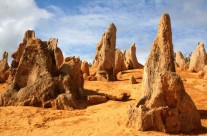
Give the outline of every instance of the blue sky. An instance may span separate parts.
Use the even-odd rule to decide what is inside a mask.
[[[137,57],[140,62],[144,64],[149,54],[153,41],[155,38],[160,17],[165,12],[169,13],[171,17],[171,21],[172,25],[174,50],[176,51],[180,50],[185,54],[195,50],[196,44],[200,41],[204,42],[206,48],[207,40],[207,0],[146,0],[112,0],[108,1],[104,0],[14,0],[2,0],[0,3],[0,39],[1,45],[0,55],[5,50],[9,52],[9,56],[17,48],[23,37],[24,32],[28,29],[34,29],[37,37],[45,41],[52,37],[58,38],[59,40],[58,46],[62,49],[64,56],[80,56],[81,60],[93,61],[95,52],[96,45],[101,38],[103,33],[110,23],[114,23],[117,28],[117,43],[116,47],[120,49],[128,49],[132,43],[136,43],[137,49]]]

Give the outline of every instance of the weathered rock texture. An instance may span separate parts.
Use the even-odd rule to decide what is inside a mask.
[[[183,70],[187,69],[187,65],[185,59],[183,55],[179,50],[177,53],[176,51],[176,60],[175,60],[178,67]]]
[[[0,83],[2,83],[6,82],[7,78],[8,78],[8,74],[6,73],[9,68],[8,61],[8,53],[6,52],[4,52],[2,58],[2,60],[0,60]]]
[[[204,68],[204,77],[203,77],[206,81],[207,79],[207,64]]]
[[[124,62],[125,57],[123,52],[117,49],[116,48],[115,57],[115,67],[114,72],[116,76],[120,71],[122,71],[126,70],[126,68]]]
[[[129,81],[130,84],[137,84],[138,83],[134,77],[135,76],[131,76],[130,80]]]
[[[125,56],[125,66],[128,70],[129,69],[144,68],[142,67],[144,66],[139,63],[138,62],[136,55],[136,48],[135,44],[136,43],[132,44]]]
[[[27,30],[25,33],[23,40],[23,42],[19,44],[19,46],[17,50],[12,54],[12,56],[14,60],[12,61],[12,65],[10,65],[14,68],[17,68],[21,57],[22,57],[24,51],[28,40],[30,39],[34,39],[35,38],[35,34],[33,30]]]
[[[197,72],[204,69],[205,65],[207,65],[207,56],[204,46],[204,44],[200,42],[199,41],[195,51],[193,53],[190,60],[189,69],[190,71]]]
[[[5,92],[0,98],[0,105],[3,106],[11,105],[34,106],[49,108],[52,107],[58,109],[64,109],[79,108],[79,103],[82,99],[83,79],[80,67],[81,67],[81,62],[79,58],[72,57],[68,59],[63,62],[62,58],[63,58],[61,50],[57,46],[57,40],[52,39],[48,42],[44,42],[34,36],[34,31],[26,31],[24,39],[17,50],[13,55],[14,60],[13,61],[13,67],[12,67],[15,71],[13,82],[10,89]],[[59,50],[57,54],[56,50]]]
[[[58,46],[57,48],[58,41],[59,40],[55,38],[51,38],[47,43],[48,45],[48,49],[49,49],[53,52],[56,65],[57,70],[58,69],[58,67],[59,69],[62,64],[64,60],[64,57],[62,52],[60,48]]]
[[[116,40],[116,28],[114,24],[110,24],[106,31],[104,33],[101,40],[100,41],[97,45],[96,50],[95,59],[93,64],[93,68],[96,68],[96,74],[97,80],[104,80],[111,81],[116,79],[116,76],[114,72],[115,64],[115,58]]]
[[[166,132],[170,133],[187,132],[201,127],[200,116],[193,102],[190,97],[185,91],[181,78],[176,74],[173,56],[174,54],[173,52],[172,35],[170,19],[169,15],[165,13],[162,16],[160,21],[157,35],[152,47],[150,55],[145,65],[144,70],[142,86],[142,91],[141,98],[137,104],[136,108],[130,107],[128,111],[128,125],[136,126],[138,130],[146,131],[149,130],[154,130]]]
[[[84,80],[87,80],[87,77],[90,75],[89,70],[89,65],[87,61],[83,61],[81,65],[81,69],[83,76]]]

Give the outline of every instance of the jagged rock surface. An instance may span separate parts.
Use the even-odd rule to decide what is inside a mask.
[[[58,49],[57,44],[57,40],[54,39],[49,42],[44,42],[34,36],[34,31],[27,31],[23,40],[16,52],[13,55],[14,60],[12,62],[16,64],[11,68],[15,70],[13,82],[9,90],[6,91],[0,98],[0,105],[3,106],[13,105],[32,106],[43,107],[48,108],[65,109],[78,108],[81,106],[77,103],[81,103],[82,101],[83,79],[82,74],[80,69],[81,63],[80,59],[73,57],[66,60],[61,64],[57,54],[54,50]]]
[[[97,80],[100,80],[111,81],[116,79],[116,76],[114,72],[115,66],[115,58],[116,40],[116,28],[114,24],[110,24],[106,31],[104,33],[101,40],[100,41],[97,45],[96,50],[95,59],[93,64],[93,68],[96,68],[97,73],[96,71]]]
[[[139,63],[138,62],[136,55],[136,48],[135,44],[136,43],[132,44],[125,56],[125,66],[128,70],[129,69],[144,68],[142,67],[144,66]]]
[[[124,57],[125,57],[122,51],[121,51],[117,49],[116,48],[115,57],[115,67],[114,72],[116,76],[120,71],[122,71],[126,70],[126,68],[124,62]]]
[[[87,80],[87,78],[90,74],[89,69],[89,65],[87,61],[83,61],[81,65],[81,69],[83,76],[84,80]]]
[[[165,13],[162,16],[160,21],[157,35],[152,47],[150,55],[145,65],[144,70],[142,86],[142,92],[141,97],[135,108],[130,106],[128,112],[128,126],[136,126],[138,130],[146,131],[149,130],[154,130],[166,132],[170,133],[187,132],[194,130],[201,127],[200,116],[193,102],[190,97],[185,91],[181,78],[176,74],[173,56],[172,32],[171,29],[170,19],[169,15]]]
[[[49,49],[54,53],[54,57],[56,65],[57,70],[59,67],[60,69],[60,67],[62,64],[64,60],[64,58],[63,54],[61,50],[57,45],[58,43],[58,39],[56,38],[53,38],[49,39],[48,43],[47,41],[48,49]]]
[[[13,59],[11,67],[13,68],[17,68],[19,64],[20,59],[22,56],[26,46],[27,42],[29,39],[33,39],[35,38],[35,34],[33,30],[27,30],[24,35],[23,42],[19,44],[19,46],[16,51],[12,54],[12,56],[14,60]]]
[[[2,60],[0,60],[0,83],[2,83],[6,82],[6,81],[8,77],[7,70],[9,69],[8,60],[8,52],[4,52],[2,58]]]
[[[183,55],[179,50],[177,53],[176,51],[176,60],[175,60],[178,67],[183,70],[187,69],[187,65],[185,59]]]
[[[204,69],[205,65],[207,65],[207,55],[205,50],[204,45],[202,42],[198,42],[198,44],[195,51],[193,53],[190,60],[189,69],[190,71],[197,72]]]

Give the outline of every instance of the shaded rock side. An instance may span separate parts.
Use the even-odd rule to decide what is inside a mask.
[[[84,80],[87,80],[87,77],[90,75],[89,70],[89,65],[87,61],[83,61],[81,65],[81,69],[83,76]]]
[[[2,58],[2,60],[0,60],[0,83],[2,83],[6,82],[6,81],[8,77],[7,70],[9,69],[8,60],[8,52],[4,52]]]
[[[49,73],[51,73],[53,68],[52,59],[51,55],[49,50],[47,50],[47,45],[39,39],[29,39],[31,40],[27,41],[26,47],[19,62],[19,66],[18,67],[15,75],[14,82],[15,87],[20,89],[21,88],[34,84],[38,78],[48,72]]]
[[[12,56],[14,60],[12,62],[11,67],[13,68],[17,68],[19,64],[20,59],[23,54],[24,51],[28,40],[30,39],[34,39],[35,37],[35,32],[32,30],[27,30],[24,35],[23,42],[19,44],[19,46],[16,51],[12,54]]]
[[[13,82],[9,90],[6,91],[0,98],[0,105],[3,106],[16,105],[29,106],[33,106],[49,108],[62,109],[67,109],[78,108],[81,106],[80,103],[84,105],[82,102],[83,79],[82,74],[80,69],[81,63],[80,59],[73,57],[64,61],[61,65],[59,69],[56,68],[55,54],[48,45],[47,42],[44,42],[37,38],[31,38],[27,40],[25,48],[20,58],[18,66],[14,75]]]
[[[76,100],[81,100],[82,98],[84,83],[83,76],[81,70],[81,63],[82,63],[79,57],[78,58],[74,57],[69,57],[65,58],[64,62],[61,66],[59,70],[60,74],[65,78],[66,75],[67,79],[65,83],[64,82],[65,89],[63,90],[68,90]]]
[[[129,82],[131,84],[137,84],[138,83],[134,77],[135,76],[131,76]]]
[[[9,69],[8,60],[8,52],[4,52],[2,58],[2,60],[0,60],[0,73],[4,73],[5,72]]]
[[[144,66],[139,63],[138,62],[136,55],[136,48],[135,44],[136,43],[132,44],[125,56],[125,66],[128,70],[129,69],[144,68],[142,67]]]
[[[115,58],[116,40],[116,28],[114,24],[110,24],[106,31],[104,32],[101,40],[100,41],[97,45],[96,50],[95,59],[93,63],[93,68],[95,68],[97,72],[96,73],[97,79],[100,80],[104,80],[111,81],[116,79],[116,75],[114,74],[115,62]]]
[[[171,133],[188,132],[197,129],[201,127],[200,116],[197,110],[195,105],[188,94],[185,91],[181,78],[176,74],[173,56],[172,32],[171,29],[170,19],[169,15],[165,13],[162,16],[160,20],[158,31],[156,38],[152,46],[152,49],[149,57],[145,65],[144,69],[142,87],[142,92],[141,97],[134,109],[131,105],[128,110],[128,119],[127,126],[136,126],[137,130],[145,131],[149,130],[153,130],[166,132]]]
[[[126,69],[124,62],[124,56],[123,52],[117,49],[116,48],[115,57],[115,65],[114,74],[116,75],[121,71],[127,70]]]
[[[205,50],[204,45],[202,42],[198,42],[196,49],[193,53],[191,57],[189,66],[189,70],[193,72],[197,72],[201,70],[203,70],[204,66],[207,65],[207,55]]]
[[[177,53],[176,51],[176,60],[175,61],[178,67],[182,70],[183,70],[187,69],[187,65],[185,59],[183,55],[179,50]]]
[[[64,60],[64,58],[63,54],[61,50],[57,45],[58,43],[58,39],[56,38],[50,38],[48,42],[47,41],[48,49],[49,49],[53,52],[55,61],[56,63],[56,68],[58,69],[62,64]]]

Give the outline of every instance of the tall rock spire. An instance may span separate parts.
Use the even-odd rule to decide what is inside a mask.
[[[114,80],[116,79],[116,75],[114,73],[115,64],[115,60],[116,42],[116,27],[112,22],[103,34],[102,38],[98,44],[97,43],[95,59],[92,67],[97,69],[96,75],[98,80],[107,80],[109,81]]]
[[[142,86],[142,94],[140,99],[135,108],[130,107],[128,111],[128,125],[136,125],[138,130],[146,131],[147,130],[155,130],[172,133],[183,132],[188,132],[195,129],[201,127],[200,116],[193,102],[190,97],[185,91],[183,83],[180,77],[176,74],[175,70],[174,57],[173,59],[174,51],[173,53],[172,34],[169,14],[164,13],[160,20],[158,32],[154,42],[152,48],[150,55],[145,65],[144,70]]]

